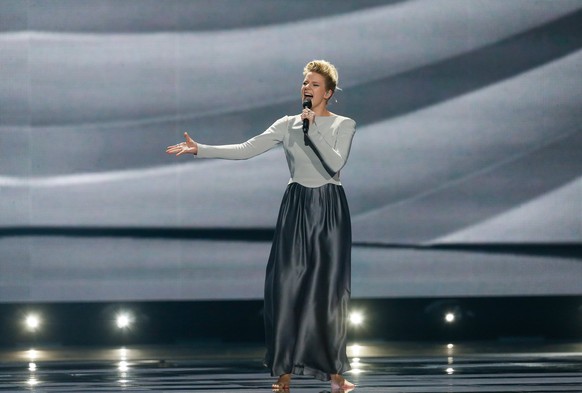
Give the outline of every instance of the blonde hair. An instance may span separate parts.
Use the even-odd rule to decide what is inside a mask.
[[[326,90],[332,90],[332,94],[336,89],[341,90],[338,86],[339,75],[335,66],[329,62],[325,60],[313,60],[306,64],[303,71],[303,76],[305,76],[310,72],[314,72],[319,74],[324,77],[326,86],[325,85]]]

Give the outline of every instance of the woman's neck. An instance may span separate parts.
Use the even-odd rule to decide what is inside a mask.
[[[331,116],[332,114],[327,108],[325,105],[322,105],[312,109],[316,116]]]

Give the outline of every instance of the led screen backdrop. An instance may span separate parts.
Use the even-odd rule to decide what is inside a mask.
[[[582,5],[581,1],[490,0],[348,1],[69,1],[31,0],[0,2],[0,302],[146,300],[260,299],[271,234],[288,176],[283,150],[275,149],[251,160],[235,162],[167,156],[164,147],[181,140],[184,130],[201,142],[215,144],[241,142],[261,132],[280,116],[299,113],[302,65],[314,58],[326,58],[338,66],[341,90],[331,110],[354,118],[359,125],[348,164],[341,176],[351,207],[354,235],[352,296],[358,297],[488,296],[582,294]]]

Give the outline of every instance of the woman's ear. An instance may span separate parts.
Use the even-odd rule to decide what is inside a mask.
[[[332,90],[328,90],[324,95],[324,98],[328,99],[332,96],[333,92]]]

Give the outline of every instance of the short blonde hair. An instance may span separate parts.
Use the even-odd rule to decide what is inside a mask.
[[[319,74],[324,77],[326,86],[326,90],[332,90],[334,93],[337,87],[339,90],[338,84],[339,76],[337,70],[335,66],[329,62],[325,60],[313,60],[306,64],[303,71],[303,75],[306,76],[310,72],[314,72]]]

